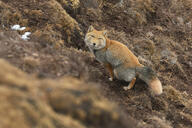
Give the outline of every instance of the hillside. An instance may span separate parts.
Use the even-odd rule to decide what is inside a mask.
[[[1,77],[0,88],[2,100],[0,100],[0,123],[0,127],[17,127],[19,124],[21,128],[34,127],[54,127],[58,128],[63,127],[100,127],[130,127],[135,126],[145,128],[172,128],[190,128],[192,125],[192,32],[192,0],[110,0],[17,0],[0,0],[0,56],[2,60],[0,62],[1,67],[0,72]],[[84,43],[84,36],[90,24],[99,30],[108,29],[108,38],[117,40],[127,45],[138,57],[141,63],[152,67],[158,74],[160,80],[162,81],[164,92],[161,96],[152,96],[146,84],[139,80],[133,90],[123,91],[123,86],[128,84],[124,82],[116,80],[112,82],[108,80],[108,76],[103,66],[97,62],[88,50]],[[13,31],[11,27],[17,24],[27,29],[21,31]],[[32,32],[28,40],[22,40],[20,37],[26,32]],[[11,123],[18,115],[18,121]],[[3,116],[9,112],[8,117]],[[8,61],[12,66],[7,63]]]

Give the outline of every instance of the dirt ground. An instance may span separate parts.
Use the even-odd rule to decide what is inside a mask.
[[[23,71],[32,75],[40,79],[51,78],[56,80],[67,76],[74,77],[86,83],[96,83],[101,90],[101,94],[110,101],[116,103],[125,115],[136,120],[138,127],[155,128],[172,128],[188,128],[192,127],[192,38],[192,2],[189,0],[164,0],[160,1],[156,0],[87,0],[16,0],[12,1],[8,0],[1,0],[0,3],[0,57],[6,60]],[[134,89],[127,91],[122,90],[124,86],[129,84],[122,81],[116,80],[112,82],[108,80],[108,75],[103,66],[98,62],[94,58],[88,50],[84,43],[83,39],[89,25],[93,25],[96,29],[108,29],[108,38],[117,40],[127,45],[138,57],[141,63],[152,67],[157,73],[163,85],[164,93],[160,96],[153,97],[150,92],[146,84],[140,80],[137,81]],[[33,32],[29,41],[24,41],[18,36],[27,31]],[[11,31],[10,27],[15,24],[27,27],[24,31]]]

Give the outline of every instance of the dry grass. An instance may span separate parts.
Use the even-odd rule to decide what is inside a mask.
[[[192,18],[191,9],[192,5],[190,0],[131,0],[127,1],[123,0],[98,0],[91,0],[85,0],[81,1],[77,0],[60,0],[36,1],[17,0],[6,2],[0,2],[0,21],[2,29],[9,30],[11,25],[16,24],[27,27],[26,31],[32,31],[31,42],[23,42],[17,34],[8,32],[0,33],[1,40],[0,47],[1,56],[24,71],[30,73],[34,73],[40,77],[48,77],[57,78],[67,75],[76,77],[87,82],[95,82],[102,85],[102,94],[121,105],[124,112],[137,120],[141,126],[152,127],[156,126],[155,121],[163,127],[166,125],[171,127],[187,127],[191,125],[191,89],[189,85],[192,83],[191,58],[192,47],[191,46],[192,40],[191,36],[192,32]],[[137,81],[135,88],[127,92],[123,91],[122,86],[128,84],[117,80],[110,82],[108,80],[108,76],[103,68],[89,53],[81,50],[86,49],[83,41],[84,35],[89,25],[93,24],[98,29],[104,28],[108,30],[109,38],[117,40],[127,45],[141,61],[143,63],[153,68],[157,73],[164,87],[164,94],[159,97],[152,97],[146,88],[144,83]],[[70,117],[64,115],[66,118],[55,116],[50,120],[46,117],[43,121],[42,126],[48,125],[53,128],[52,119],[57,120],[62,127],[63,120],[73,120],[70,118],[75,118],[81,122],[80,127],[90,118],[93,124],[98,124],[104,115],[111,120],[119,120],[117,113],[111,112],[113,105],[108,108],[109,104],[104,100],[96,99],[91,105],[94,109],[89,108],[85,111],[82,106],[89,106],[81,103],[88,100],[87,97],[76,97],[64,89],[65,85],[59,82],[57,92],[50,94],[51,107],[63,113],[67,111]],[[38,122],[39,114],[34,113],[30,105],[26,104],[26,117],[31,117],[33,122]],[[80,86],[74,87],[68,84],[80,93],[78,89],[87,84],[84,83]],[[72,107],[61,101],[65,99]],[[11,83],[12,86],[20,80]],[[111,111],[105,114],[106,109]],[[46,84],[52,88],[51,83]],[[72,109],[75,105],[78,109]],[[94,95],[90,94],[91,97],[94,99]],[[49,99],[45,95],[44,99]],[[21,86],[26,83],[20,83]],[[98,94],[93,91],[92,94]],[[8,97],[13,97],[16,95],[12,95]],[[56,49],[52,48],[53,45]]]
[[[50,128],[63,127],[74,127],[83,128],[87,126],[110,127],[130,127],[133,122],[126,123],[126,121],[121,119],[122,115],[118,111],[116,106],[101,96],[96,88],[92,86],[82,82],[76,79],[68,77],[55,81],[46,79],[47,80],[39,80],[35,77],[29,76],[17,69],[18,68],[13,67],[3,60],[0,60],[0,64],[3,69],[0,70],[1,81],[0,93],[1,91],[0,109],[1,117],[0,115],[1,122],[0,127],[6,127],[13,128],[18,126],[18,123],[21,128],[34,127]],[[16,121],[12,122],[13,118]],[[110,124],[107,122],[111,122]]]

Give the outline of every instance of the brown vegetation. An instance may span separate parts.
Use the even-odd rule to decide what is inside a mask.
[[[0,57],[4,59],[21,70],[30,74],[29,76],[1,60],[0,65],[1,84],[0,93],[2,100],[0,100],[0,121],[1,127],[17,127],[19,123],[23,127],[86,127],[127,127],[132,125],[126,118],[136,121],[138,127],[154,128],[158,126],[163,128],[167,127],[184,128],[192,127],[192,103],[191,99],[192,87],[192,28],[192,4],[190,0],[117,0],[16,0],[0,0]],[[164,92],[161,96],[155,97],[151,95],[147,88],[145,82],[137,81],[135,88],[126,92],[121,88],[129,83],[116,80],[112,82],[108,81],[108,76],[102,65],[99,64],[87,50],[83,40],[88,27],[91,24],[98,29],[107,29],[109,38],[117,40],[125,44],[138,56],[141,63],[151,66],[155,70],[163,84]],[[26,31],[32,32],[31,41],[24,41],[18,37]],[[9,28],[15,24],[27,27],[25,31],[12,32]],[[119,107],[112,105],[110,101],[115,102]],[[120,108],[124,114],[118,114]],[[100,94],[95,86],[100,88]],[[12,119],[17,119],[14,123]],[[46,79],[52,78],[56,80]]]

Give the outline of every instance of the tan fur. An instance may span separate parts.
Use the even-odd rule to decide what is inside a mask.
[[[149,83],[149,85],[152,90],[156,95],[160,95],[162,92],[162,87],[161,83],[159,79],[155,79]]]
[[[125,64],[124,66],[128,68],[131,67],[141,66],[141,65],[138,60],[136,56],[128,49],[128,47],[121,43],[117,41],[111,40],[110,41],[107,37],[106,44],[107,42],[106,49],[108,48],[111,51],[115,57],[125,62],[123,63]]]

